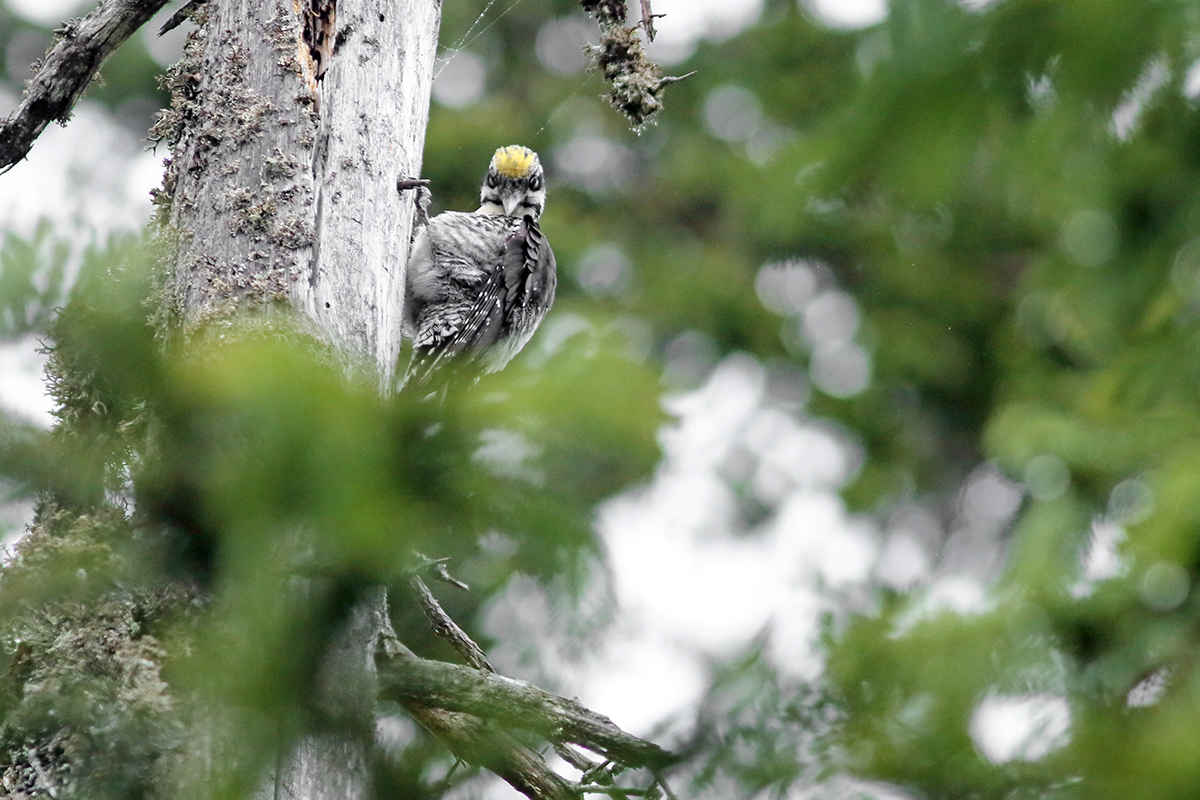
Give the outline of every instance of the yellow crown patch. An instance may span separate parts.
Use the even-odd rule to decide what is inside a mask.
[[[499,174],[509,178],[519,178],[527,176],[532,170],[537,157],[535,152],[518,144],[499,148],[492,158],[491,165]]]

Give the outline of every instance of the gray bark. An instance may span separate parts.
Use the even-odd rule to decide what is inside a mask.
[[[439,0],[406,0],[398,4],[311,0],[302,6],[289,0],[213,0],[198,12],[200,26],[171,77],[174,105],[155,131],[174,145],[165,185],[170,201],[168,222],[177,242],[165,299],[170,314],[185,333],[218,327],[249,310],[298,310],[312,332],[335,345],[351,362],[373,369],[385,394],[391,386],[399,350],[406,263],[414,208],[411,198],[396,191],[396,176],[419,176],[440,15]],[[394,638],[387,618],[386,595],[382,588],[357,607],[347,631],[328,656],[322,702],[331,718],[343,717],[345,733],[309,738],[283,759],[272,782],[260,794],[280,800],[357,800],[367,796],[367,768],[375,693],[374,656],[377,642]]]
[[[350,622],[327,657],[321,677],[319,705],[325,716],[340,726],[337,732],[304,737],[291,754],[283,754],[277,773],[260,794],[264,800],[363,800],[368,797],[369,750],[374,736],[374,711],[378,688],[375,658],[377,649],[395,656],[399,651],[388,614],[386,589],[380,587],[371,591],[354,609]]]
[[[341,2],[338,7],[338,32],[349,31],[322,82],[319,107],[320,125],[314,169],[319,194],[316,206],[316,250],[310,283],[302,284],[301,306],[340,344],[373,360],[385,386],[389,384],[399,353],[406,262],[415,205],[410,194],[401,195],[396,189],[396,176],[419,176],[440,18],[440,1],[365,4]]]

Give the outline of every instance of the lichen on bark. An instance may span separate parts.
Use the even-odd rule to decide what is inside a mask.
[[[171,104],[158,119],[150,135],[172,149],[159,198],[159,225],[172,230],[160,301],[165,305],[158,316],[187,337],[209,323],[254,309],[291,304],[310,269],[315,189],[311,173],[299,168],[302,161],[311,161],[317,123],[314,93],[304,78],[300,59],[302,20],[290,3],[277,2],[245,9],[201,6],[193,15],[199,27],[190,34],[181,61],[170,70],[163,83],[171,92]],[[227,17],[241,14],[240,25],[225,24]]]

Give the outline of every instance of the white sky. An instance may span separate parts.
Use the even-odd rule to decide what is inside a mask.
[[[145,151],[132,133],[115,122],[110,114],[98,105],[85,101],[78,105],[68,126],[48,126],[27,158],[0,177],[0,231],[30,237],[41,218],[56,220],[55,235],[69,239],[77,252],[115,232],[139,230],[148,220],[151,212],[150,190],[161,183],[161,156]],[[35,352],[40,343],[32,336],[16,342],[0,342],[0,408],[47,427],[51,423],[49,399],[45,397],[41,380],[43,357]],[[14,100],[0,96],[0,102]]]
[[[52,25],[72,16],[90,4],[86,1],[74,0],[5,0],[11,10],[30,21],[44,25]]]

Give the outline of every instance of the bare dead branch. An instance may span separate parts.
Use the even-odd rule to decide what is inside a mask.
[[[666,86],[686,79],[696,74],[694,70],[683,75],[677,76],[665,76],[660,80],[660,84],[665,87]]]
[[[186,4],[177,10],[160,28],[158,32],[159,37],[166,34],[180,25],[189,17],[194,9],[209,1],[207,0],[190,0]]]
[[[24,96],[15,113],[0,126],[0,171],[5,171],[26,157],[36,139],[52,121],[66,122],[75,104],[93,79],[106,57],[155,14],[167,0],[106,0],[82,19],[67,23],[57,31],[58,39],[48,52],[38,72],[26,85]]]
[[[451,712],[458,712],[533,732],[552,743],[573,743],[631,768],[638,766],[660,771],[674,763],[675,757],[657,745],[626,733],[605,716],[596,713],[576,702],[545,691],[524,682],[457,665],[403,655],[377,661],[382,696],[408,706],[414,703]]]
[[[597,763],[590,760],[570,746],[562,743],[553,743],[553,749],[561,758],[573,767],[586,775],[591,770],[598,766]]]
[[[484,767],[496,774],[531,800],[579,800],[579,796],[570,782],[553,772],[538,753],[522,743],[501,727],[470,714],[429,707],[414,700],[402,704],[414,717],[425,728],[457,757],[468,763]]]
[[[453,620],[444,610],[421,578],[414,575],[410,580],[410,585],[416,595],[418,603],[429,621],[435,634],[450,644],[472,667],[483,672],[494,673],[494,669],[487,660],[486,656],[481,647],[460,627]]]
[[[399,177],[397,180],[397,190],[402,192],[410,189],[414,189],[424,187],[428,187],[431,182],[427,179],[414,179]]]

